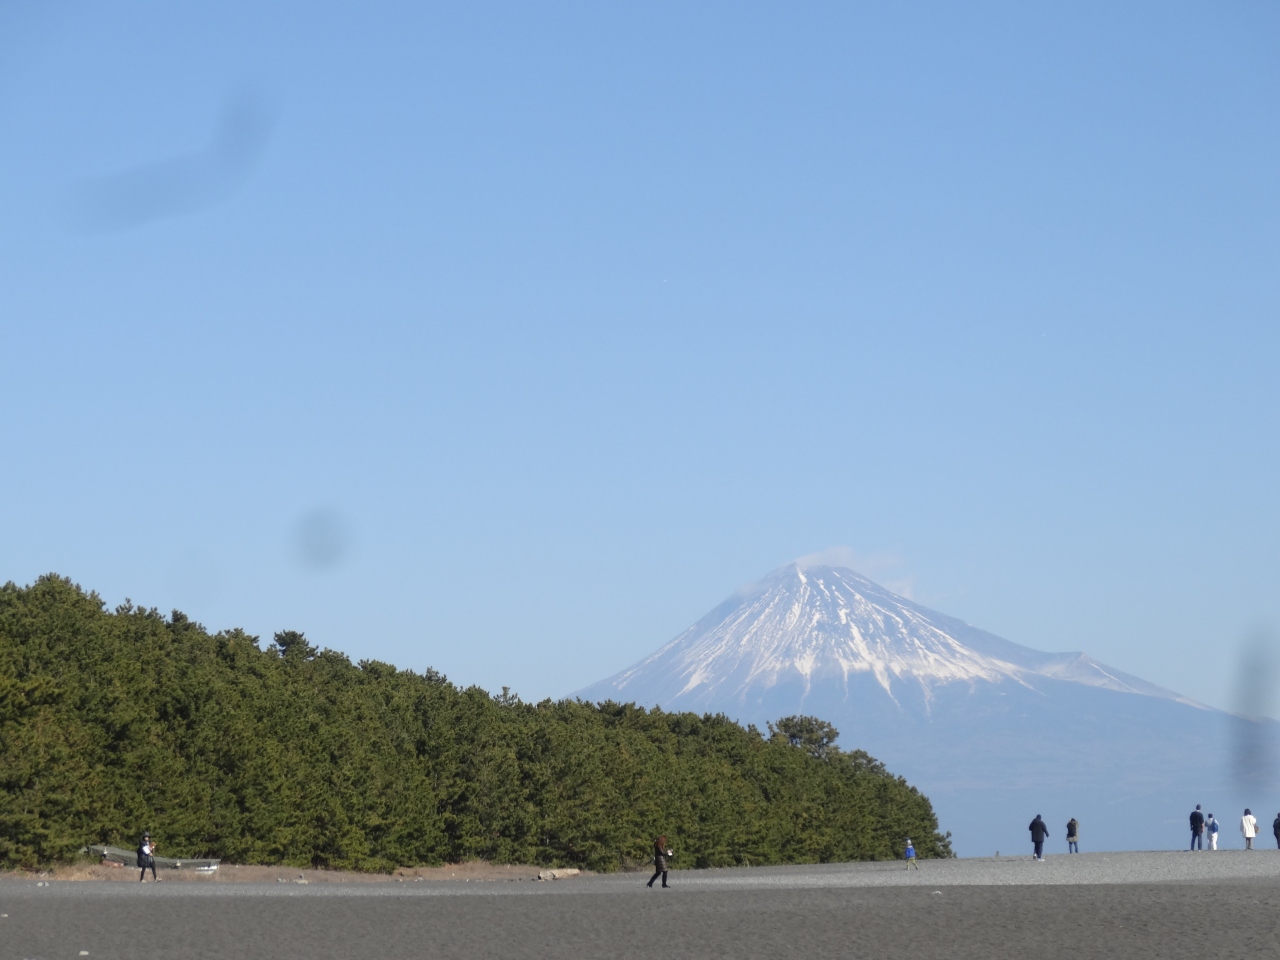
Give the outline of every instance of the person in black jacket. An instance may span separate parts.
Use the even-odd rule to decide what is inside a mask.
[[[157,880],[154,852],[155,846],[148,832],[144,832],[139,844],[137,852],[137,864],[141,868],[140,881],[145,882],[145,875],[148,868],[152,871],[153,881]]]
[[[1280,848],[1280,813],[1278,813],[1276,818],[1273,822],[1273,834],[1277,841],[1278,848]]]
[[[1190,816],[1191,842],[1190,850],[1195,850],[1198,846],[1203,851],[1203,834],[1205,822],[1205,818],[1201,810],[1201,806],[1197,804]]]
[[[654,843],[654,855],[655,873],[646,886],[651,887],[660,876],[662,880],[662,887],[667,889],[668,859],[672,854],[671,850],[667,848],[667,837],[659,836]]]
[[[1041,815],[1037,814],[1029,827],[1034,847],[1034,854],[1033,859],[1040,861],[1044,861],[1043,850],[1044,841],[1048,838],[1049,834],[1047,826],[1042,819]]]

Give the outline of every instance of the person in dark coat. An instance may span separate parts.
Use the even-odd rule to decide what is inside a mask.
[[[1273,834],[1277,841],[1278,848],[1280,848],[1280,813],[1278,813],[1276,818],[1273,822]]]
[[[139,844],[137,852],[137,864],[141,868],[140,881],[145,883],[145,875],[148,868],[152,871],[153,881],[158,881],[154,856],[155,846],[148,832],[144,832]]]
[[[1203,835],[1205,822],[1205,818],[1201,810],[1201,806],[1197,804],[1190,816],[1191,842],[1190,850],[1195,850],[1198,846],[1203,851]]]
[[[1068,822],[1066,828],[1067,839],[1070,853],[1078,853],[1078,821],[1073,817]]]
[[[662,880],[662,887],[667,889],[668,859],[672,854],[671,850],[667,848],[667,837],[659,836],[654,843],[654,855],[655,873],[646,886],[651,887],[660,876]]]
[[[1034,854],[1033,859],[1040,861],[1044,861],[1043,852],[1044,841],[1048,838],[1049,834],[1047,826],[1042,819],[1041,815],[1037,814],[1029,827],[1034,847]]]

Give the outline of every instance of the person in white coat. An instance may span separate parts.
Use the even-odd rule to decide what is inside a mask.
[[[1220,825],[1212,813],[1207,816],[1205,827],[1209,850],[1217,850],[1218,836]]]
[[[1241,821],[1241,831],[1245,841],[1245,846],[1246,850],[1252,850],[1252,843],[1257,834],[1257,822],[1250,809],[1246,808]]]

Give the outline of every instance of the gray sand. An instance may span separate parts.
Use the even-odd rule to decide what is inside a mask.
[[[1280,953],[1280,855],[1273,851],[1211,853],[1110,853],[1052,857],[1044,864],[1021,859],[927,862],[909,873],[899,864],[849,864],[802,867],[672,872],[670,891],[644,889],[645,876],[626,874],[557,881],[420,882],[306,885],[291,884],[38,882],[13,878],[0,885],[0,959],[111,958],[166,956],[182,958],[589,957],[1056,957],[1254,957]]]

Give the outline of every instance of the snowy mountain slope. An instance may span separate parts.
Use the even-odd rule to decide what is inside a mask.
[[[916,687],[928,712],[936,688],[944,684],[1011,683],[1035,689],[1037,681],[1048,678],[1177,701],[1199,708],[1193,701],[1107,666],[1082,653],[1044,653],[1007,641],[902,598],[848,569],[791,565],[730,598],[656,653],[624,671],[579,693],[586,699],[636,700],[661,704],[670,709],[719,709],[744,704],[775,687],[799,685],[806,695],[818,685],[836,681],[848,695],[852,678],[870,675],[886,696],[899,704],[904,686]]]
[[[1261,798],[1237,797],[1229,769],[1234,718],[1079,653],[1048,653],[1027,648],[905,599],[846,568],[790,565],[737,593],[648,658],[578,693],[583,699],[630,701],[671,711],[717,712],[759,727],[782,716],[803,712],[830,720],[841,732],[841,746],[866,750],[928,794],[961,854],[1008,849],[1021,840],[1017,825],[1059,803],[1093,826],[1093,849],[1157,848],[1178,842],[1185,806],[1199,802],[1261,804]],[[1269,738],[1280,726],[1267,720]]]

